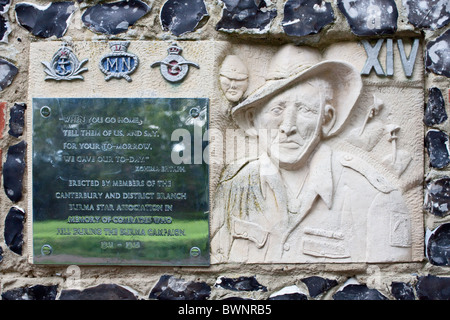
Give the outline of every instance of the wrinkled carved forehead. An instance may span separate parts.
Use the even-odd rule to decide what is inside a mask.
[[[296,84],[291,85],[280,91],[276,94],[261,100],[261,101],[248,109],[253,113],[259,113],[269,107],[277,104],[281,105],[289,103],[306,104],[311,107],[320,108],[326,100],[331,99],[333,95],[332,92],[332,87],[326,79],[322,78],[311,78]]]

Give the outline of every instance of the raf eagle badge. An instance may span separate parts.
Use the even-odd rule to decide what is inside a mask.
[[[187,74],[189,70],[189,66],[192,65],[199,69],[199,65],[193,62],[187,61],[180,55],[182,49],[175,44],[172,44],[168,49],[168,56],[161,61],[154,62],[151,66],[152,67],[160,66],[160,71],[162,75],[167,81],[175,83],[183,80]]]

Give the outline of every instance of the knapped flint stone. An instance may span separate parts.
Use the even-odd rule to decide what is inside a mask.
[[[392,282],[391,285],[391,292],[395,299],[398,300],[415,300],[415,296],[412,284],[408,284],[403,282]]]
[[[0,245],[0,264],[3,260],[3,249]]]
[[[430,235],[426,243],[426,249],[427,257],[432,265],[445,266],[450,266],[450,223],[445,223],[436,228]]]
[[[448,139],[448,135],[440,130],[429,130],[426,135],[425,140],[425,146],[427,150],[429,157],[430,166],[434,168],[443,168],[450,163],[449,152],[447,147]]]
[[[418,282],[416,284],[416,289],[417,295],[419,300],[450,300],[450,278],[446,277],[439,277],[432,275],[428,275],[426,276],[422,276],[418,278]]]
[[[63,2],[53,2],[46,6],[42,7],[29,3],[19,3],[15,5],[16,16],[19,24],[35,36],[42,38],[48,38],[54,36],[61,38],[66,32],[70,18],[75,10],[74,2],[69,1]]]
[[[305,283],[308,289],[310,296],[314,298],[327,291],[331,288],[339,284],[336,280],[322,278],[322,277],[315,276],[311,276],[300,280],[304,283]]]
[[[5,219],[4,234],[5,242],[9,249],[16,254],[20,255],[22,254],[23,236],[23,226],[25,218],[25,212],[20,209],[16,207],[12,207],[8,213]]]
[[[439,75],[450,77],[450,55],[448,54],[450,47],[450,29],[441,35],[442,36],[437,37],[435,41],[429,41],[426,46],[425,66],[427,70]]]
[[[16,66],[9,62],[5,60],[0,58],[0,91],[4,90],[4,89],[10,85],[17,74],[18,73],[18,69]]]
[[[59,300],[137,300],[137,297],[132,292],[121,286],[114,284],[100,284],[100,285],[82,290],[77,290],[73,289],[67,290],[62,290],[60,295]]]
[[[8,18],[6,14],[0,14],[0,42],[7,43],[8,43],[8,35],[10,34],[11,30]]]
[[[11,136],[13,136],[17,138],[21,136],[23,133],[23,131],[25,123],[25,118],[24,116],[26,108],[27,107],[25,103],[15,103],[13,107],[11,108],[10,113],[10,119],[9,124],[10,128],[8,132]]]
[[[38,301],[47,300],[55,300],[57,294],[57,290],[58,286],[56,285],[47,286],[41,285],[34,285],[36,286],[19,288],[12,289],[2,293],[2,300],[40,300]]]
[[[1,296],[3,301],[4,300],[10,301],[17,300],[32,300],[28,294],[28,288],[15,288],[2,293]]]
[[[424,1],[412,0],[405,0],[403,4],[407,12],[409,22],[416,27],[421,28],[428,28],[434,30],[438,29],[446,25],[450,22],[450,2],[447,0],[428,0]]]
[[[164,275],[160,277],[158,282],[152,290],[149,295],[149,299],[166,300],[206,300],[210,296],[211,290],[210,286],[204,282],[186,281],[182,279],[178,279],[173,276],[169,275]]]
[[[429,182],[426,186],[424,200],[424,209],[430,213],[439,217],[447,216],[450,212],[450,177],[444,177]]]
[[[248,277],[242,276],[236,279],[224,277],[219,277],[215,284],[215,287],[219,287],[230,290],[237,291],[256,291],[260,290],[266,293],[267,288],[259,283],[254,276]]]
[[[424,123],[428,126],[430,126],[444,122],[448,117],[445,108],[445,102],[442,93],[440,89],[435,87],[433,87],[428,90],[428,94],[429,93],[424,115]]]
[[[337,292],[333,295],[333,300],[389,300],[377,290],[368,288],[365,284],[348,284],[341,290]]]
[[[338,0],[337,4],[339,9],[343,13],[347,20],[353,33],[359,36],[381,35],[394,34],[397,29],[397,25],[398,11],[394,0]]]
[[[35,300],[55,300],[57,293],[57,291],[58,285],[52,285],[48,286],[40,285],[36,285],[29,288],[29,295],[34,298],[32,299]]]
[[[282,23],[283,28],[286,34],[290,36],[304,36],[317,33],[321,31],[323,27],[333,22],[334,20],[334,12],[330,3],[322,0],[289,0],[285,3],[284,10],[284,17]]]
[[[269,297],[268,300],[308,300],[306,295],[305,294],[297,293],[292,293],[290,294],[278,295],[273,297]]]
[[[6,13],[8,10],[10,6],[11,0],[0,0],[0,13]]]
[[[201,21],[208,17],[206,6],[203,0],[193,0],[188,2],[183,0],[167,0],[163,6],[160,13],[160,18],[162,26],[165,31],[169,30],[176,36],[189,32],[195,31],[198,26],[200,25]]]
[[[277,15],[276,9],[271,10],[267,8],[267,4],[265,0],[256,1],[254,0],[223,0],[224,6],[221,19],[216,26],[216,30],[237,30],[242,28],[251,29],[255,29],[260,31],[264,30]]]
[[[3,179],[4,189],[6,194],[11,201],[16,202],[22,198],[23,176],[25,168],[25,159],[26,143],[23,141],[15,145],[9,147],[7,155],[6,161],[3,166]]]
[[[109,34],[113,35],[125,32],[141,18],[152,9],[144,2],[137,0],[131,0],[129,1],[121,1],[109,3],[103,3],[97,4],[89,8],[83,13],[82,18],[83,23],[92,31],[96,33]]]
[[[293,286],[286,287],[277,292],[273,293],[268,299],[269,300],[308,300],[307,296],[303,293],[301,292],[297,286],[293,285]]]

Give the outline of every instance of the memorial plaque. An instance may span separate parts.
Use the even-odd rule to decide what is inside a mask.
[[[205,98],[34,98],[33,103],[32,188],[33,262],[37,264],[144,265],[184,265],[209,266],[209,171],[207,154],[208,148],[208,114],[209,100]]]

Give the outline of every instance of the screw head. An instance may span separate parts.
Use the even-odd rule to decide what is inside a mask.
[[[53,250],[51,246],[47,244],[46,244],[41,247],[41,254],[44,255],[48,255],[52,254],[52,250]]]
[[[200,112],[198,108],[194,107],[190,109],[190,112],[189,112],[192,118],[197,118],[200,114]]]
[[[40,113],[42,117],[47,118],[51,115],[51,108],[47,106],[43,106],[40,110]]]
[[[197,257],[201,255],[201,251],[200,248],[196,247],[192,247],[190,250],[190,256],[193,257]]]

